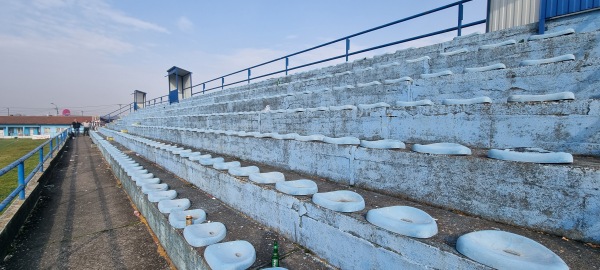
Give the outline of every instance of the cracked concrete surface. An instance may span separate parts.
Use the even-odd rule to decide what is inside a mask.
[[[63,155],[56,158],[60,159],[43,191],[39,202],[13,243],[11,251],[0,264],[0,269],[171,269],[167,259],[159,253],[158,246],[142,220],[134,215],[134,210],[126,194],[96,148],[91,146],[91,139],[83,136],[70,141]]]

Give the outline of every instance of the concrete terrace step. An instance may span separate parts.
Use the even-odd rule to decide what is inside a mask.
[[[576,157],[573,165],[550,165],[523,163],[489,159],[486,155],[487,151],[474,149],[472,156],[457,157],[416,153],[406,150],[367,149],[362,147],[292,140],[277,140],[270,138],[238,137],[220,134],[188,133],[173,130],[168,132],[156,131],[138,135],[179,144],[225,155],[230,155],[242,160],[271,165],[283,169],[328,179],[335,182],[361,187],[434,205],[446,207],[486,218],[587,241],[600,242],[598,236],[600,211],[596,206],[600,199],[600,163],[596,158]],[[509,205],[504,204],[508,196],[513,203]]]
[[[218,112],[255,111],[264,109],[268,104],[272,110],[300,107],[310,107],[327,106],[341,104],[366,104],[380,102],[386,102],[392,104],[400,100],[404,101],[429,99],[439,103],[442,99],[455,98],[470,98],[476,96],[486,96],[503,103],[509,95],[520,94],[543,94],[567,91],[573,92],[578,99],[588,99],[600,96],[598,89],[599,82],[594,75],[600,64],[600,58],[588,58],[584,60],[561,62],[535,66],[526,66],[481,72],[455,73],[451,75],[433,78],[421,79],[416,78],[411,82],[387,83],[402,77],[395,76],[384,79],[375,80],[352,84],[322,82],[314,85],[291,90],[276,87],[263,90],[251,91],[247,94],[233,98],[224,99],[219,102],[201,105],[190,103],[185,107],[166,107],[162,112],[148,113],[141,113],[133,118],[146,116],[208,113]]]
[[[521,60],[525,58],[535,59],[548,54],[556,55],[570,53],[575,53],[577,58],[597,57],[598,51],[596,43],[598,32],[594,31],[526,42],[484,50],[480,49],[482,43],[491,44],[506,39],[526,40],[533,32],[529,29],[525,29],[507,31],[507,33],[522,32],[521,36],[493,33],[479,36],[492,38],[486,39],[478,37],[466,37],[458,42],[453,41],[448,44],[459,44],[454,47],[443,43],[416,49],[405,49],[393,54],[379,56],[369,59],[355,61],[317,70],[305,72],[301,75],[292,75],[284,77],[282,81],[276,80],[270,80],[208,94],[194,97],[183,101],[179,104],[170,105],[174,108],[187,106],[191,103],[211,103],[218,102],[219,98],[229,100],[235,99],[234,95],[239,95],[254,89],[260,89],[278,86],[291,86],[316,81],[315,77],[337,77],[333,74],[342,74],[349,71],[356,73],[372,73],[382,75],[387,74],[386,69],[396,73],[401,73],[402,68],[406,65],[405,60],[414,58],[418,55],[426,55],[431,54],[431,59],[421,64],[422,72],[405,72],[404,76],[411,76],[415,77],[431,70],[442,70],[450,68],[455,73],[460,73],[466,68],[483,66],[503,61],[508,67],[518,67]],[[462,48],[456,47],[461,45],[463,49],[469,49],[468,53],[449,56],[438,56],[441,51],[457,51]],[[399,63],[394,67],[390,68],[392,63]],[[358,76],[345,76],[351,79]],[[376,80],[379,78],[370,78],[366,80]],[[544,53],[547,48],[552,50]],[[464,42],[472,39],[471,43]]]
[[[507,68],[512,68],[519,67],[522,60],[527,59],[531,59],[544,58],[553,55],[574,54],[580,59],[586,57],[597,58],[599,52],[596,46],[598,36],[600,32],[588,32],[556,37],[547,39],[532,41],[525,41],[521,40],[514,44],[510,45],[502,46],[491,49],[473,49],[467,53],[444,57],[432,56],[429,64],[432,70],[448,69],[456,73],[462,73],[465,67],[472,67],[483,66],[499,62],[505,64]]]
[[[312,108],[303,108],[281,112],[244,112],[216,114],[183,115],[167,117],[151,117],[139,120],[141,125],[127,128],[135,132],[145,133],[144,129],[161,129],[176,128],[205,129],[270,133],[274,132],[282,134],[295,133],[306,135],[319,134],[331,137],[342,137],[351,136],[366,140],[393,139],[414,143],[442,141],[450,141],[480,148],[540,147],[545,149],[587,155],[600,155],[600,140],[597,123],[600,112],[600,102],[594,100],[572,101],[517,103],[458,105],[440,105],[409,107],[389,107],[363,108],[359,105],[353,110],[330,111],[328,107],[317,111]]]
[[[243,239],[253,244],[256,251],[256,260],[252,267],[254,269],[269,267],[273,250],[273,241],[278,241],[282,266],[292,269],[333,269],[333,267],[327,264],[291,240],[267,228],[228,206],[222,201],[218,200],[212,195],[193,186],[167,171],[127,149],[117,145],[121,151],[155,175],[172,190],[177,190],[177,198],[188,198],[191,203],[190,209],[201,208],[207,213],[207,223],[221,222],[227,227],[227,233],[224,239],[219,242],[224,242]],[[146,219],[166,250],[171,260],[179,269],[210,269],[203,257],[205,247],[195,248],[189,245],[184,238],[182,229],[173,228],[168,221],[168,214],[164,214],[159,211],[158,203],[150,203],[135,182],[125,173],[124,168],[120,167],[114,158],[102,145],[102,143],[109,143],[98,136],[94,139],[100,147],[105,157],[112,167],[123,186]]]
[[[469,35],[455,38],[454,40],[438,44],[417,48],[402,49],[394,53],[389,53],[368,58],[314,70],[293,74],[277,79],[272,79],[256,83],[246,86],[241,86],[218,92],[208,93],[204,96],[211,97],[254,88],[267,86],[275,84],[279,79],[281,83],[287,83],[296,81],[309,79],[326,74],[338,73],[354,69],[362,69],[380,64],[391,63],[398,60],[412,59],[422,55],[432,54],[433,57],[441,52],[450,51],[454,51],[465,48],[471,51],[479,51],[482,45],[493,44],[512,39],[519,42],[528,40],[529,37],[536,34],[537,28],[536,24],[529,25],[488,33],[484,35]],[[595,12],[578,16],[549,22],[548,27],[548,32],[557,32],[563,29],[570,28],[574,28],[577,33],[597,32],[599,27],[594,27],[595,23],[589,23],[595,21]],[[562,44],[568,46],[573,46],[578,43],[572,43],[572,45]]]
[[[126,147],[145,157],[216,197],[261,223],[276,230],[303,245],[333,264],[344,269],[436,268],[441,269],[485,269],[487,268],[458,254],[454,248],[456,240],[459,236],[472,231],[487,229],[501,229],[529,237],[541,243],[556,253],[573,269],[592,268],[600,265],[599,251],[576,241],[566,241],[558,237],[548,235],[464,215],[460,212],[455,212],[429,206],[340,183],[325,181],[316,175],[308,176],[298,174],[288,170],[283,171],[287,180],[309,178],[317,182],[320,192],[349,189],[357,192],[365,198],[366,206],[364,210],[353,213],[339,213],[317,206],[307,196],[291,196],[276,191],[272,185],[260,185],[249,181],[244,177],[235,177],[223,171],[219,171],[169,152],[150,147],[144,143],[146,139],[126,134],[120,134],[103,129]],[[368,210],[392,205],[407,205],[422,209],[436,218],[439,225],[439,234],[428,239],[416,239],[395,234],[366,222],[365,215]],[[256,165],[260,167],[261,172],[281,171],[281,168],[269,166],[259,163],[242,162],[242,166]],[[237,156],[228,156],[225,161],[236,160]]]
[[[417,49],[403,50],[394,54],[390,55],[377,56],[371,59],[363,60],[358,60],[351,63],[347,63],[328,68],[320,69],[323,74],[337,74],[349,71],[354,72],[371,68],[375,70],[379,67],[384,66],[388,66],[393,63],[398,63],[400,67],[405,66],[406,59],[413,59],[417,55],[429,56],[431,60],[423,62],[426,74],[428,70],[437,70],[450,68],[455,72],[461,72],[467,65],[478,66],[487,65],[501,60],[508,63],[507,66],[512,67],[518,66],[521,59],[528,58],[536,58],[540,56],[540,48],[551,47],[554,54],[576,53],[578,57],[582,57],[586,53],[593,57],[597,54],[597,50],[594,50],[595,39],[598,34],[596,31],[586,33],[555,37],[550,39],[546,39],[534,41],[530,44],[526,43],[527,36],[519,38],[520,43],[513,45],[497,47],[498,48],[482,50],[480,44],[475,47],[464,45],[462,49],[467,49],[468,53],[449,56],[439,56],[440,52],[462,50],[455,47],[450,47],[428,46],[429,50]],[[281,82],[292,84],[303,81],[312,81],[317,75],[307,78],[298,78],[287,76],[285,81]],[[233,89],[230,91],[224,91],[213,96],[227,95],[229,93],[241,92]],[[406,73],[405,76],[415,76],[422,73]],[[258,84],[252,88],[262,88]],[[590,46],[580,46],[583,44],[590,44]],[[241,86],[241,88],[248,88],[251,86]],[[431,47],[436,47],[432,51]]]

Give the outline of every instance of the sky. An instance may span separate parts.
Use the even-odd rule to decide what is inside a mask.
[[[274,0],[233,0],[211,1],[189,0],[168,1],[146,0],[0,0],[0,111],[0,115],[55,115],[57,110],[69,109],[73,115],[103,115],[132,102],[134,89],[146,92],[148,100],[168,94],[167,69],[176,66],[191,71],[194,85],[233,72],[358,32],[454,2],[450,0],[423,1],[405,0],[312,0],[296,1]],[[448,10],[351,39],[351,52],[357,50],[455,26],[457,21],[457,7]],[[339,42],[312,52],[289,58],[291,67],[345,53],[345,43]],[[410,47],[419,47],[452,39],[456,32],[353,56],[349,61]],[[465,23],[485,19],[487,0],[475,0],[465,4]],[[253,76],[283,69],[286,64],[282,61],[251,70]],[[463,30],[463,34],[486,31],[484,25]],[[245,78],[246,72],[226,79],[226,83]],[[325,64],[332,65],[345,61],[339,60]],[[209,83],[206,88],[218,85]]]

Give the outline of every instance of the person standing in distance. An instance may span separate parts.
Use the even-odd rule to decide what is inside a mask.
[[[84,127],[83,134],[85,136],[89,136],[90,125],[90,121],[89,123],[87,120],[83,122],[83,129]]]
[[[82,124],[78,122],[77,119],[74,119],[73,123],[72,121],[72,126],[74,133],[74,135],[76,138],[79,134],[80,129],[81,125]]]

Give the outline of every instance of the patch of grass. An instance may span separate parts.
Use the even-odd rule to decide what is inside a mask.
[[[17,139],[2,139],[0,142],[0,168],[3,168],[8,165],[17,160],[43,143],[48,140]],[[18,170],[17,167],[11,170],[2,176],[0,176],[0,201],[5,199],[18,185]],[[36,153],[25,161],[25,177],[37,166],[39,159],[39,154]],[[44,155],[49,154],[49,147],[47,144],[44,148]]]

